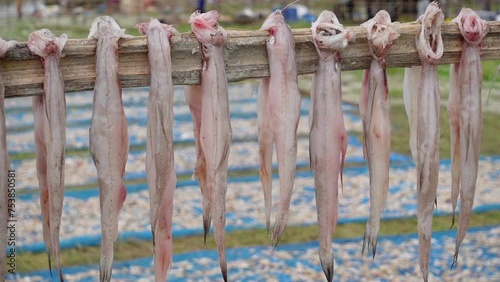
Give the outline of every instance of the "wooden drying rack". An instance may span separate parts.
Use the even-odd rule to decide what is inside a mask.
[[[229,83],[252,78],[260,78],[270,76],[265,43],[268,33],[264,31],[228,31],[228,42],[225,49],[226,70]],[[25,43],[18,43],[15,49],[8,52],[0,63],[0,72],[4,81],[6,98],[30,96],[42,94],[43,68],[39,58],[31,54]],[[65,92],[75,92],[93,89],[95,78],[95,59],[96,41],[92,39],[69,39],[64,49],[60,64],[65,83]],[[149,68],[147,56],[147,41],[145,36],[119,40],[119,72],[123,88],[149,86]],[[172,52],[173,82],[177,85],[200,84],[201,55],[199,43],[191,33],[183,33],[171,37]],[[415,38],[421,24],[404,22],[401,26],[401,34],[389,51],[386,61],[388,67],[407,67],[419,65],[420,61],[415,45]],[[355,39],[342,53],[342,70],[356,70],[369,68],[371,57],[367,42],[365,27],[348,27],[353,31]],[[294,29],[296,45],[298,74],[310,74],[316,71],[318,59],[313,43],[310,29]],[[442,25],[442,36],[444,44],[444,53],[439,64],[451,64],[459,61],[462,43],[460,32],[454,23]],[[482,60],[491,60],[500,59],[500,21],[489,22],[489,31],[482,44]]]

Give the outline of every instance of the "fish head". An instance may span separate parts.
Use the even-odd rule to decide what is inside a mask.
[[[400,31],[399,22],[392,22],[389,14],[385,10],[381,10],[371,19],[360,25],[363,27],[365,27],[368,33],[367,37],[371,48],[372,55],[377,58],[385,57],[389,49],[393,44],[396,39],[400,36]]]
[[[31,52],[36,55],[44,58],[51,54],[60,54],[67,40],[67,34],[62,34],[58,39],[49,29],[42,29],[31,33],[28,39],[27,45]]]
[[[267,40],[268,46],[283,46],[283,48],[287,48],[290,46],[295,46],[295,43],[292,31],[288,24],[286,22],[282,14],[281,10],[278,9],[269,15],[264,22],[260,30],[268,31],[270,36]]]
[[[191,29],[195,36],[205,49],[210,45],[219,47],[224,45],[227,41],[227,31],[217,23],[220,17],[218,12],[214,10],[204,13],[200,13],[199,11],[195,11],[191,16],[189,21],[187,22],[191,24]]]
[[[154,29],[162,29],[167,33],[167,37],[170,39],[172,35],[177,33],[177,31],[173,26],[161,23],[160,21],[156,19],[152,19],[150,22],[146,22],[137,24],[135,27],[139,32],[139,33],[143,35],[147,35],[148,31]]]
[[[335,54],[342,50],[347,46],[349,41],[353,40],[353,34],[350,30],[346,29],[341,25],[333,12],[325,10],[321,13],[316,21],[312,24],[311,31],[312,29],[313,42],[320,56],[325,59],[331,55]]]
[[[12,49],[16,46],[16,41],[6,41],[1,38],[0,39],[0,58],[4,56],[6,52]]]
[[[88,38],[97,39],[101,37],[124,38],[130,38],[131,36],[125,34],[125,29],[121,29],[120,27],[112,17],[108,16],[102,16],[95,19],[92,24],[90,29]]]
[[[273,37],[277,29],[282,25],[286,24],[285,20],[282,14],[281,10],[277,9],[277,10],[273,12],[267,17],[262,26],[260,30],[268,31]]]
[[[467,8],[463,8],[459,14],[452,22],[457,23],[462,35],[466,41],[470,44],[479,44],[487,33],[488,33],[489,29],[488,25],[486,21],[481,19],[472,9]]]
[[[417,21],[421,23],[421,31],[418,39],[417,40],[417,48],[421,48],[421,55],[423,59],[427,59],[433,61],[437,61],[442,55],[444,50],[443,45],[441,34],[441,26],[444,21],[444,15],[441,10],[439,6],[436,2],[433,2],[428,5],[424,14],[420,16]]]

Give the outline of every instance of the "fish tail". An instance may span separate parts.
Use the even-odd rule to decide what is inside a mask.
[[[58,272],[59,278],[61,282],[64,281],[62,271],[62,269],[60,257],[60,248],[58,238],[57,239],[57,246],[54,247],[54,255],[56,259],[56,267]]]
[[[369,222],[368,222],[366,227],[366,231],[365,231],[363,244],[362,251],[362,255],[364,255],[366,249],[368,255],[372,254],[372,259],[374,260],[376,255],[376,251],[378,240],[378,228],[373,227],[375,226],[370,226]]]
[[[206,215],[204,210],[203,218],[203,222],[204,236],[204,245],[206,245],[206,243],[207,237],[210,231],[211,219],[211,217],[208,211]]]
[[[320,258],[322,269],[325,275],[326,280],[329,282],[333,281],[334,273],[334,264],[333,255],[329,249],[328,252],[324,254],[320,254]]]
[[[459,246],[457,246],[455,253],[453,257],[453,261],[450,267],[450,271],[451,270],[457,265],[458,257],[459,250]]]
[[[64,282],[64,280],[61,267],[59,265],[58,270],[58,271],[60,282]]]
[[[225,257],[223,262],[221,259],[220,264],[221,271],[223,278],[224,282],[227,282],[228,278],[227,280],[227,264],[225,260]]]
[[[100,269],[100,282],[109,282],[111,281],[111,277],[112,271],[111,269],[103,269],[101,266]]]
[[[288,211],[285,212],[285,213],[280,216],[279,213],[277,216],[272,236],[272,240],[273,252],[277,246],[280,240],[286,226],[288,215]]]
[[[53,276],[52,272],[51,257],[51,251],[47,250],[48,261],[49,271],[52,278]]]

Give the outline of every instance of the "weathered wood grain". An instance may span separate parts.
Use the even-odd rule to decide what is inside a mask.
[[[225,58],[227,75],[230,82],[269,76],[269,72],[265,42],[268,32],[260,31],[229,31],[228,43],[225,50]],[[43,68],[39,58],[30,53],[25,43],[18,43],[15,49],[8,52],[0,63],[0,73],[4,80],[7,98],[37,95],[42,94]],[[63,50],[64,57],[60,60],[66,92],[73,92],[93,89],[95,78],[95,53],[96,43],[94,39],[70,39]],[[200,84],[201,57],[200,46],[191,33],[176,34],[172,39],[172,51],[173,83],[179,85]],[[146,37],[141,37],[119,40],[120,76],[123,87],[132,87],[149,86],[149,73]],[[415,46],[415,37],[420,25],[415,23],[403,23],[401,27],[401,35],[388,53],[386,61],[388,67],[407,67],[421,64]],[[356,38],[342,54],[342,70],[368,69],[371,59],[364,28],[358,26],[352,28]],[[310,29],[295,29],[294,34],[296,43],[298,74],[306,74],[315,72],[318,58],[312,42]],[[458,63],[461,50],[461,36],[455,24],[443,24],[442,31],[445,51],[440,64]],[[490,31],[483,41],[482,60],[500,59],[500,22],[489,22]]]

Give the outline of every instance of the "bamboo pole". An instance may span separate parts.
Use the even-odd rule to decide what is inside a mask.
[[[253,78],[269,77],[269,69],[265,41],[268,35],[265,31],[228,31],[228,41],[224,54],[228,81],[233,82]],[[7,53],[3,61],[0,61],[0,73],[4,80],[6,98],[40,95],[43,90],[43,68],[39,58],[30,53],[25,43],[18,43],[15,49]],[[64,56],[60,63],[65,83],[65,92],[75,92],[93,89],[95,78],[95,57],[96,41],[92,39],[74,39],[68,41],[63,51]],[[119,40],[119,71],[123,88],[149,86],[149,68],[147,56],[147,40],[143,36]],[[201,55],[199,44],[190,32],[172,36],[172,54],[173,80],[176,85],[200,84]],[[419,65],[420,61],[415,45],[415,37],[420,28],[418,23],[403,23],[401,27],[401,35],[390,49],[386,59],[387,67],[407,67]],[[358,26],[352,28],[356,39],[342,52],[342,70],[356,70],[369,68],[371,56],[368,48],[365,29]],[[314,47],[309,29],[297,29],[293,31],[296,43],[298,74],[314,73],[317,67],[318,57]],[[462,43],[459,31],[455,24],[443,24],[442,31],[445,51],[440,63],[444,65],[459,62]],[[500,22],[489,22],[489,32],[482,43],[482,60],[500,59]]]

